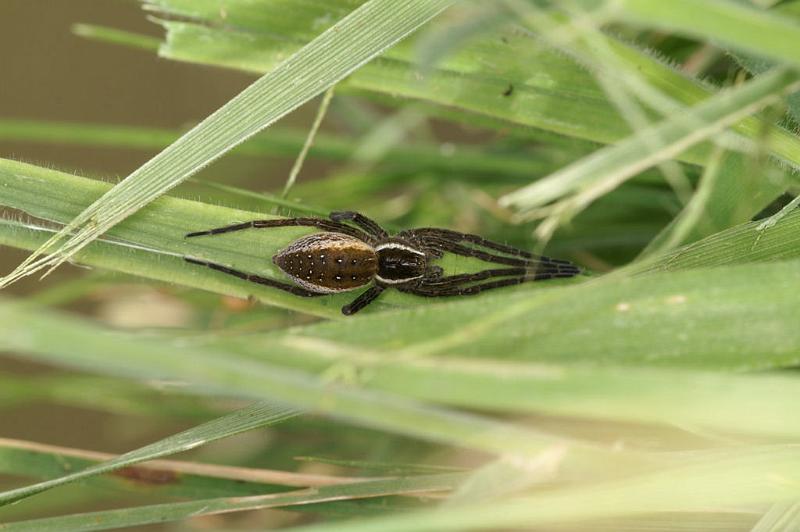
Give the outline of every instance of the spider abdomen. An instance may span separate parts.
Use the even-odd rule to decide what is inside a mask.
[[[347,291],[363,286],[372,280],[377,271],[378,265],[377,253],[370,245],[354,237],[338,233],[319,233],[300,238],[273,257],[273,262],[300,286],[319,293],[331,293]]]

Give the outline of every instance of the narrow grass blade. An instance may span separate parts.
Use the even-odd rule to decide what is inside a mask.
[[[240,511],[310,505],[333,501],[353,500],[391,495],[411,495],[422,496],[426,494],[452,490],[464,477],[459,474],[442,474],[398,479],[368,481],[340,486],[323,487],[313,490],[305,490],[288,493],[246,497],[232,497],[199,500],[113,510],[10,523],[0,526],[1,530],[20,531],[33,530],[42,532],[67,530],[78,531],[103,530],[179,521],[196,517]]]
[[[365,390],[331,382],[331,375],[318,375],[225,352],[200,348],[175,348],[158,339],[141,338],[121,345],[113,336],[102,333],[103,329],[62,315],[7,302],[0,305],[0,349],[13,350],[31,357],[56,363],[129,378],[179,378],[193,384],[197,390],[216,396],[225,395],[277,401],[337,418],[412,437],[494,453],[517,453],[526,456],[556,443],[566,443],[577,459],[607,455],[609,451],[602,447],[508,422],[411,400],[397,395]],[[19,494],[0,494],[0,501],[10,501]],[[5,319],[15,315],[15,327]],[[108,357],[112,349],[118,356]]]
[[[719,507],[748,507],[796,497],[796,480],[800,475],[800,449],[796,446],[788,446],[755,448],[702,457],[703,452],[694,457],[688,456],[685,465],[649,474],[639,475],[620,481],[544,491],[493,504],[475,505],[408,513],[381,518],[293,528],[298,532],[357,532],[377,530],[396,532],[423,530],[431,531],[497,529],[524,527],[546,527],[556,524],[611,517],[633,516],[651,512],[692,511],[700,512]]]
[[[773,505],[762,517],[750,532],[791,532],[800,528],[800,503],[795,501],[790,502],[780,502]]]
[[[260,468],[252,468],[172,460],[158,459],[148,461],[141,465],[131,465],[107,471],[103,474],[88,475],[80,479],[80,483],[88,483],[101,490],[122,490],[134,493],[146,490],[157,496],[199,498],[258,495],[284,490],[288,487],[305,488],[344,484],[368,479],[349,477],[298,473]],[[93,466],[99,462],[108,462],[118,457],[107,453],[55,446],[33,442],[0,438],[0,473],[18,477],[51,479]]]
[[[90,466],[80,471],[53,479],[0,493],[0,505],[4,505],[68,483],[117,470],[141,462],[189,450],[219,439],[227,437],[260,427],[277,423],[300,414],[297,409],[271,402],[259,402],[248,407],[130,452],[124,454],[111,460]]]
[[[744,2],[725,0],[674,0],[668,3],[657,0],[622,0],[606,3],[613,17],[633,23],[677,32],[707,40],[713,39],[734,49],[745,50],[776,60],[783,64],[800,65],[795,44],[800,40],[800,26],[796,20],[779,14],[749,6]],[[595,0],[588,1],[596,4]]]
[[[13,272],[0,280],[0,288],[36,271],[61,264],[89,242],[242,142],[348,75],[414,31],[451,4],[454,0],[370,0],[364,4],[288,58],[132,174],[103,197],[85,210]]]
[[[151,51],[157,51],[159,47],[160,41],[156,38],[135,33],[97,25],[80,23],[72,26],[72,32],[76,35],[86,38],[119,45]]]
[[[781,96],[795,89],[798,85],[798,77],[793,71],[786,69],[777,69],[737,88],[721,92],[679,115],[669,118],[650,128],[637,133],[620,143],[602,149],[574,164],[524,188],[503,196],[500,200],[501,204],[519,209],[524,213],[567,195],[572,194],[556,211],[560,214],[575,213],[597,198],[638,173],[660,162],[673,157],[690,146],[705,139],[771,103],[778,101]]]
[[[531,127],[573,138],[609,144],[630,135],[631,131],[587,69],[550,46],[538,36],[512,22],[501,26],[488,24],[484,32],[477,32],[451,55],[444,57],[422,84],[414,76],[415,62],[426,59],[428,50],[415,51],[412,47],[400,45],[387,52],[386,59],[371,63],[343,83],[342,90],[350,88],[393,96],[399,95],[469,112],[474,114],[450,113],[447,118],[472,122],[488,117],[487,126],[504,130],[511,124],[519,135],[529,136]],[[181,1],[158,2],[160,7],[175,15],[198,17],[199,21],[164,21],[169,36],[160,54],[173,59],[222,66],[253,72],[264,72],[311,35],[321,20],[333,18],[348,5],[347,0],[332,0],[324,2],[311,2],[309,12],[289,20],[271,15],[280,8],[280,2],[267,1],[257,6],[237,2],[222,16],[214,2],[191,4]],[[695,105],[713,93],[713,88],[699,80],[689,78],[645,51],[606,35],[602,35],[618,60],[648,84],[679,105]],[[452,22],[443,21],[433,38],[422,40],[417,46],[436,46],[436,37],[452,26],[479,20],[490,21],[497,18],[497,4],[466,3],[454,7]],[[800,166],[800,144],[789,131],[779,130],[773,148],[780,158]],[[708,154],[708,146],[681,153],[681,160],[703,164]],[[750,138],[762,128],[758,118],[749,118],[737,130]],[[232,23],[242,31],[232,31],[226,26]],[[559,30],[554,21],[552,31],[557,34]],[[510,85],[513,93],[505,95]]]
[[[441,178],[462,179],[470,175],[487,176],[505,181],[517,182],[551,171],[566,161],[569,155],[553,149],[530,150],[522,154],[510,152],[495,153],[490,147],[483,149],[465,144],[448,143],[444,148],[438,144],[413,141],[396,146],[383,155],[382,165],[403,176],[433,171]],[[151,150],[162,149],[180,137],[180,131],[170,129],[91,123],[74,123],[51,121],[0,119],[0,140],[65,144],[70,145]],[[230,154],[253,157],[262,156],[294,157],[302,148],[307,132],[275,125],[246,143],[236,147]],[[358,147],[356,141],[319,131],[308,153],[311,158],[342,162],[350,161]]]
[[[695,192],[680,214],[673,221],[670,225],[649,244],[643,253],[663,254],[689,241],[697,240],[690,236],[704,233],[711,234],[715,232],[697,228],[704,225],[713,226],[717,225],[710,220],[711,202],[713,194],[720,189],[716,185],[722,171],[725,159],[725,154],[723,148],[717,148],[705,168]]]

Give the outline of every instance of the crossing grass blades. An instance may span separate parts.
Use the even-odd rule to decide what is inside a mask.
[[[522,250],[477,236],[439,228],[422,228],[406,230],[392,236],[372,219],[355,212],[332,212],[329,219],[310,217],[251,221],[187,234],[186,238],[220,234],[243,230],[295,226],[315,227],[322,231],[298,239],[272,257],[273,262],[297,284],[291,284],[244,272],[223,265],[185,256],[186,261],[213,269],[251,282],[276,288],[298,296],[313,297],[354,290],[372,283],[371,287],[342,309],[343,314],[352,315],[371,303],[387,288],[394,288],[402,292],[427,297],[475,295],[483,291],[532,281],[573,277],[581,272],[580,268],[567,261],[534,255]],[[507,266],[470,273],[444,276],[442,268],[431,263],[447,252]]]

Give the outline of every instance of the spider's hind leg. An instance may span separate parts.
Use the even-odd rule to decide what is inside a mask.
[[[459,242],[467,242],[517,257],[524,257],[530,259],[543,259],[552,260],[545,257],[538,257],[524,250],[511,246],[488,240],[475,234],[464,233],[442,228],[420,228],[420,229],[411,230],[418,235],[423,237],[427,236],[441,239],[456,243]]]
[[[213,270],[228,274],[246,281],[279,289],[301,297],[314,297],[321,296],[326,294],[311,291],[301,287],[260,276],[251,274],[230,268],[226,266],[219,264],[190,257],[184,257],[184,260],[189,263],[207,267]]]

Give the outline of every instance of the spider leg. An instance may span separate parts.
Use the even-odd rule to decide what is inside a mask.
[[[380,240],[388,238],[388,233],[375,221],[357,212],[351,211],[339,211],[337,212],[331,212],[329,216],[334,222],[350,221],[357,225],[375,238]]]
[[[486,262],[522,267],[531,270],[541,270],[546,271],[555,270],[568,276],[578,275],[581,271],[578,267],[566,261],[557,260],[544,260],[547,258],[530,258],[510,257],[492,254],[476,248],[466,246],[446,240],[431,237],[425,238],[428,244],[435,245],[441,249],[458,255],[477,258]]]
[[[416,285],[424,287],[446,288],[467,283],[480,281],[496,277],[516,276],[517,277],[536,273],[523,268],[505,268],[501,269],[489,269],[476,272],[459,274],[447,276],[440,276],[436,277],[427,275]]]
[[[398,286],[397,289],[403,292],[425,297],[456,296],[461,296],[476,295],[483,291],[535,281],[564,277],[568,277],[567,275],[555,273],[539,273],[537,274],[513,277],[467,286],[460,286],[470,281],[462,281],[448,286],[426,285],[422,283],[412,286]]]
[[[305,297],[314,297],[321,296],[326,294],[311,291],[301,287],[263,277],[261,276],[250,274],[219,264],[184,256],[184,260],[190,263],[207,267],[220,272],[228,274],[247,281],[276,288],[290,293],[294,295]]]
[[[346,224],[334,221],[318,218],[307,217],[305,218],[289,218],[266,220],[255,220],[247,222],[225,226],[203,231],[194,232],[184,235],[188,238],[209,235],[214,235],[254,228],[256,229],[267,228],[293,226],[304,226],[315,227],[324,231],[342,233],[359,239],[370,244],[375,239],[361,230]]]
[[[347,305],[343,306],[341,310],[344,315],[351,315],[356,313],[375,300],[385,289],[385,287],[376,284],[358,296],[357,298]]]
[[[430,238],[447,241],[454,243],[467,242],[493,250],[508,254],[513,256],[542,262],[571,265],[568,261],[556,259],[544,256],[538,256],[518,248],[485,239],[477,235],[462,233],[448,229],[436,228],[420,228],[410,230],[404,233],[410,233],[410,236],[417,236],[423,239]]]

